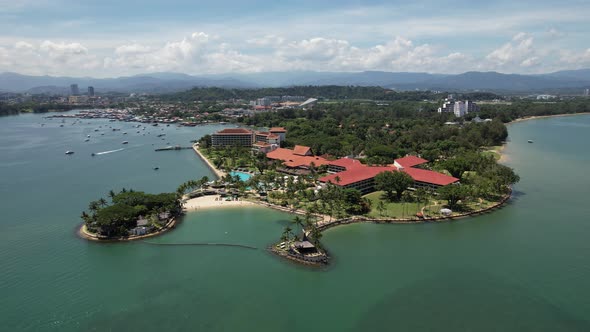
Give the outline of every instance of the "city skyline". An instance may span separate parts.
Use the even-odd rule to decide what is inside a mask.
[[[590,10],[590,4],[580,1],[565,1],[558,7],[548,2],[514,2],[501,1],[490,4],[475,4],[463,1],[440,3],[428,1],[408,4],[379,1],[341,1],[338,6],[326,1],[299,1],[295,3],[283,4],[266,1],[245,2],[223,0],[212,3],[181,1],[164,2],[148,0],[142,6],[108,1],[92,4],[82,4],[70,1],[0,1],[0,72],[9,71],[33,75],[57,75],[109,77],[168,71],[200,75],[206,74],[284,71],[360,71],[369,70],[450,73],[470,71],[495,71],[509,73],[531,74],[590,67],[590,41],[587,35],[590,25],[585,19]]]

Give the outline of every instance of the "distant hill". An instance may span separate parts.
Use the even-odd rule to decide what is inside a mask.
[[[507,93],[578,91],[590,87],[590,69],[562,71],[538,75],[505,74],[496,72],[467,72],[462,74],[450,75],[423,73],[370,71],[358,72],[318,72],[306,71],[211,75],[196,76],[180,73],[159,72],[125,77],[99,79],[86,77],[82,78],[43,76],[31,76],[14,73],[0,73],[0,91],[60,94],[68,94],[70,84],[77,83],[81,92],[85,92],[87,86],[94,86],[96,93],[113,92],[132,92],[165,93],[184,91],[195,87],[248,88],[304,86],[377,86],[398,90],[432,90],[464,92],[475,91],[485,91]]]
[[[66,77],[40,76],[31,76],[8,72],[4,73],[0,73],[0,90],[14,92],[46,93],[53,94],[65,94],[69,93],[69,86],[77,83],[82,94],[88,86],[93,86],[97,93],[112,91],[119,92],[141,92],[160,93],[181,91],[196,87],[206,87],[215,86],[231,88],[238,88],[255,87],[256,85],[230,78],[222,79],[213,79],[173,73],[163,73],[147,74],[125,77],[99,79],[86,77],[82,78]]]
[[[572,70],[560,71],[542,75],[542,76],[556,78],[560,78],[572,80],[590,81],[590,69],[582,69],[578,70]]]
[[[504,74],[496,72],[468,72],[463,74],[448,76],[441,78],[426,81],[419,84],[420,86],[431,89],[454,90],[458,90],[462,91],[471,90],[501,91],[524,92],[573,88],[577,87],[581,88],[590,85],[590,79],[584,80],[578,78],[566,79],[562,77],[553,77],[549,75],[530,75]]]

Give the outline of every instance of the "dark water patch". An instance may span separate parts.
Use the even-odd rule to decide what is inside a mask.
[[[574,316],[540,296],[519,285],[513,284],[487,273],[471,269],[453,269],[446,273],[427,277],[416,276],[418,280],[413,283],[389,293],[380,301],[374,304],[362,317],[355,329],[359,331],[376,331],[388,329],[400,331],[536,331],[590,331],[590,322]]]

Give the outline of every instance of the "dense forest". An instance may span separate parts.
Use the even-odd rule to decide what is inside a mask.
[[[413,101],[419,101],[428,100],[435,101],[440,100],[446,97],[448,93],[425,91],[408,91],[400,92],[380,87],[340,86],[296,86],[292,87],[249,89],[198,88],[187,91],[158,97],[166,100],[187,102],[190,101],[214,101],[236,99],[252,100],[266,96],[304,96],[322,99],[337,100],[369,100],[392,101],[400,100]],[[478,92],[474,93],[462,94],[458,96],[465,99],[478,100],[486,100],[503,99],[499,96],[491,93]]]
[[[339,157],[349,155],[357,156],[361,153],[371,163],[377,164],[390,163],[396,158],[411,153],[422,154],[426,159],[434,160],[441,156],[449,156],[463,150],[475,150],[482,146],[500,145],[507,135],[506,126],[499,120],[483,123],[466,123],[461,126],[444,124],[452,118],[446,114],[441,115],[434,111],[415,110],[421,106],[414,103],[399,102],[388,106],[377,107],[360,103],[346,103],[335,105],[323,105],[313,110],[282,110],[275,113],[263,113],[244,120],[245,124],[259,127],[284,126],[288,131],[287,139],[285,143],[287,147],[299,144],[310,146],[318,154],[328,154]]]
[[[103,198],[89,203],[89,213],[84,211],[81,216],[89,230],[94,233],[109,237],[127,236],[129,231],[136,226],[137,220],[141,215],[149,220],[148,226],[155,228],[161,227],[156,216],[158,213],[167,212],[173,217],[182,211],[176,193],[151,194],[124,189],[118,193],[110,191],[108,196],[111,198],[111,205]]]
[[[590,98],[575,98],[575,99],[552,102],[540,102],[525,100],[516,101],[509,104],[484,104],[480,105],[481,110],[478,115],[482,118],[498,118],[503,122],[509,122],[519,118],[534,116],[541,116],[563,114],[582,113],[586,113],[590,112]],[[476,115],[471,115],[467,117],[469,119]]]
[[[93,107],[91,106],[79,105],[57,104],[44,104],[33,102],[27,102],[25,103],[12,104],[4,103],[0,103],[0,116],[12,115],[16,115],[23,112],[46,113],[52,111],[68,111],[73,109],[82,108]]]

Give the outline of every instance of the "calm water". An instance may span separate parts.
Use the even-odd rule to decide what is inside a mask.
[[[59,120],[47,121],[36,115],[0,118],[0,211],[0,324],[2,330],[77,331],[81,330],[146,331],[179,330],[204,331],[543,331],[590,331],[590,217],[590,180],[586,174],[590,156],[590,115],[524,122],[510,126],[509,163],[522,176],[514,198],[506,208],[485,216],[437,225],[353,225],[326,231],[323,241],[334,256],[334,264],[325,269],[308,269],[277,259],[264,251],[222,247],[156,246],[142,243],[100,244],[86,242],[74,236],[80,213],[89,201],[121,186],[153,192],[171,191],[183,180],[212,175],[191,151],[154,152],[152,148],[172,144],[184,144],[218,128],[149,128],[150,135],[140,136],[129,124],[100,121],[59,127]],[[176,230],[151,241],[163,243],[200,242],[240,243],[262,248],[274,241],[291,216],[259,208],[191,212]],[[98,137],[93,130],[101,124],[125,129]],[[89,153],[114,150],[124,147],[122,151],[91,157]],[[166,132],[165,141],[153,136]],[[66,149],[77,153],[65,157]],[[88,133],[92,141],[82,142]]]

